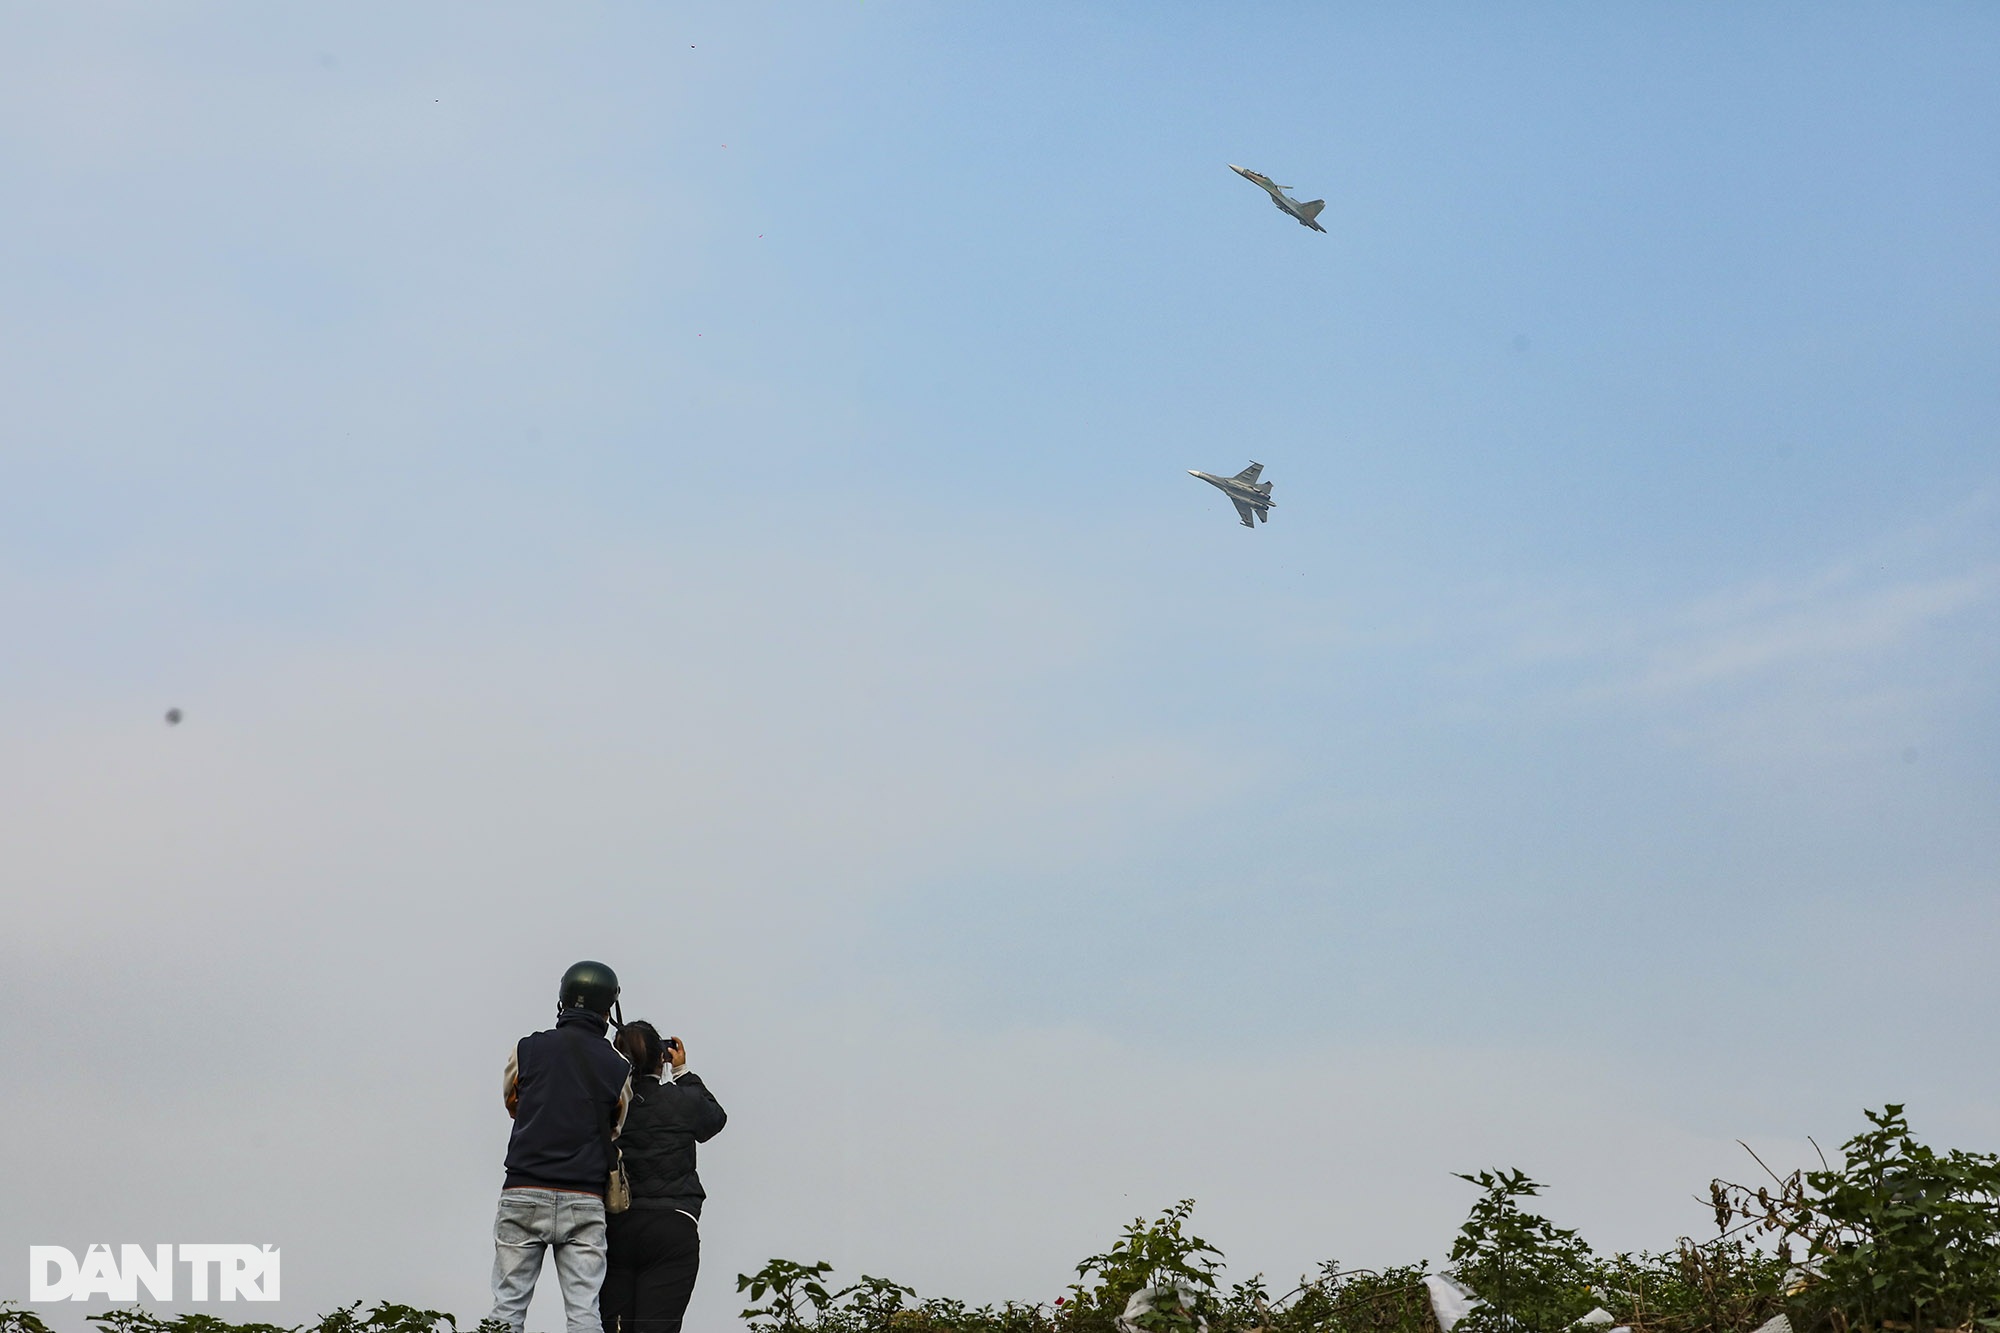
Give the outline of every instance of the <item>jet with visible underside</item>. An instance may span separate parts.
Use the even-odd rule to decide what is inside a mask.
[[[1254,461],[1233,477],[1224,477],[1193,470],[1188,471],[1190,475],[1205,481],[1223,491],[1233,503],[1243,526],[1254,528],[1253,513],[1256,521],[1268,522],[1268,509],[1274,506],[1271,499],[1272,483],[1257,481],[1264,466]]]
[[[1261,187],[1269,194],[1274,205],[1303,225],[1321,233],[1326,231],[1316,220],[1324,206],[1324,200],[1301,202],[1291,199],[1285,192],[1293,187],[1277,184],[1262,174],[1230,163],[1230,169]]]

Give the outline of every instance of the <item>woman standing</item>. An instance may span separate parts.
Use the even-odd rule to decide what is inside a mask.
[[[631,1207],[608,1218],[609,1264],[599,1299],[605,1333],[678,1333],[697,1277],[699,1261],[699,1217],[705,1194],[696,1170],[696,1144],[709,1140],[725,1126],[726,1114],[698,1077],[686,1069],[686,1050],[678,1038],[662,1039],[652,1023],[640,1021],[625,1024],[614,1044],[633,1066],[632,1098],[618,1142],[630,1181]]]

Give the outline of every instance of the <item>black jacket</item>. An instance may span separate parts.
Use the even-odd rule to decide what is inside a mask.
[[[628,1085],[630,1065],[603,1037],[608,1025],[604,1017],[582,1009],[563,1010],[554,1029],[535,1033],[518,1041],[509,1075],[510,1091],[517,1091],[519,1099],[505,1163],[505,1188],[540,1188],[589,1192],[603,1196],[610,1168],[605,1138],[617,1126],[619,1102]]]
[[[631,1185],[633,1209],[680,1209],[698,1218],[705,1195],[696,1170],[696,1145],[714,1137],[726,1124],[726,1113],[695,1073],[687,1072],[668,1084],[648,1074],[633,1078],[633,1098],[619,1142]]]

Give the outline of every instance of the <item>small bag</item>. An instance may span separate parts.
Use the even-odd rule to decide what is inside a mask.
[[[606,1195],[606,1210],[608,1214],[617,1214],[628,1210],[631,1203],[630,1182],[622,1157],[622,1152],[615,1143],[611,1143],[612,1167],[608,1177]],[[607,1126],[606,1136],[609,1143],[609,1130]]]
[[[612,1138],[610,1122],[600,1122],[610,1165],[604,1200],[607,1214],[617,1214],[628,1210],[631,1202],[630,1182],[619,1147]],[[567,1045],[587,1091],[591,1085],[592,1080],[588,1063],[577,1040],[570,1040]]]

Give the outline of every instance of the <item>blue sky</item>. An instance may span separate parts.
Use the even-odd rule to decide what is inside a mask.
[[[0,1247],[202,1234],[286,1244],[288,1309],[377,1294],[477,1313],[503,1128],[488,1085],[574,956],[612,960],[637,1011],[681,1029],[735,1117],[705,1160],[717,1200],[698,1314],[723,1319],[733,1272],[784,1252],[983,1299],[1052,1294],[1123,1218],[1195,1193],[1210,1235],[1248,1270],[1439,1256],[1468,1201],[1449,1171],[1520,1164],[1602,1245],[1662,1245],[1702,1223],[1689,1199],[1752,1138],[1779,1157],[1852,1132],[1861,1104],[1900,1099],[1939,1141],[2000,1147],[1991,1029],[1999,843],[2000,177],[2000,17],[1981,7],[933,6],[868,1],[844,6],[10,8],[0,49],[0,669],[4,972],[9,1123],[0,1195],[45,1200],[37,1219],[0,1218]],[[1232,471],[1255,457],[1276,485],[1273,522],[1250,533],[1187,470]],[[1322,237],[1276,214],[1230,161],[1327,200]]]

